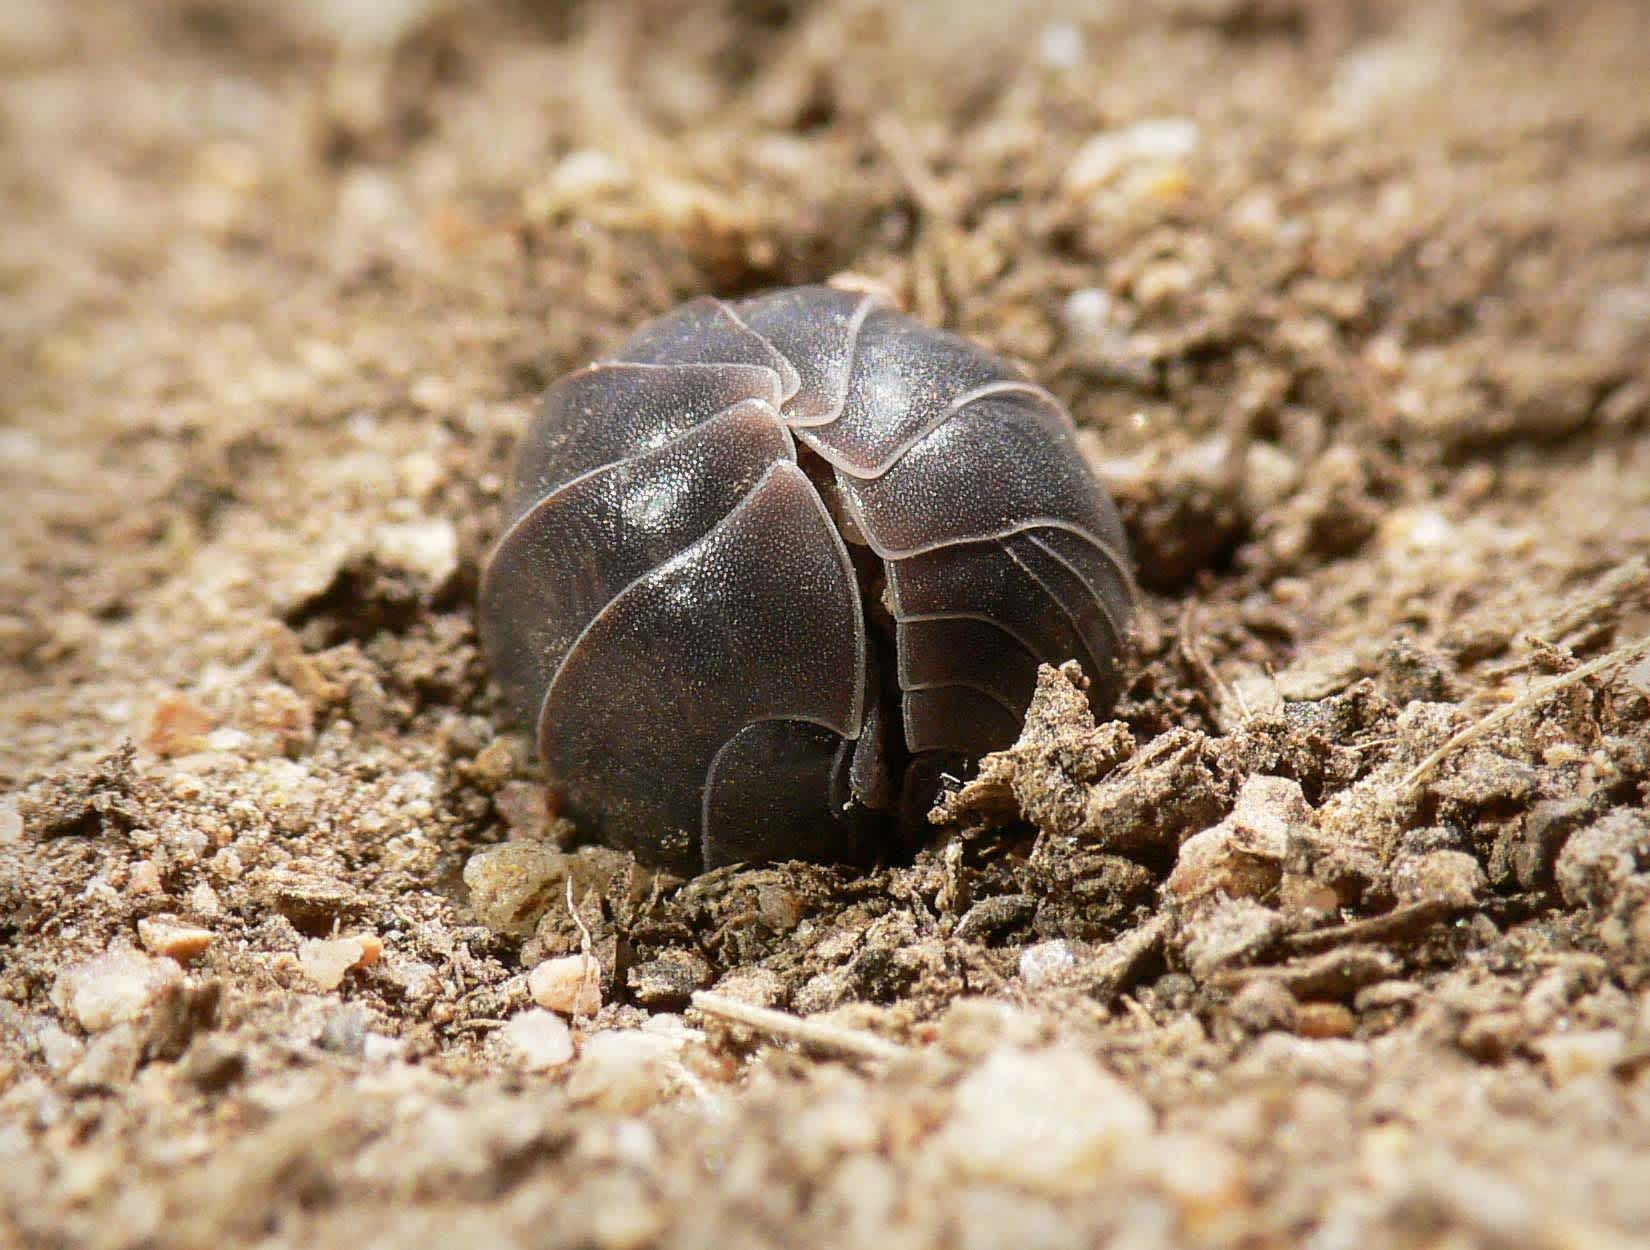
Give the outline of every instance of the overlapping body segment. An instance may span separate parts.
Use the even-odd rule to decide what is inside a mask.
[[[574,818],[609,842],[686,872],[730,862],[780,859],[865,860],[893,847],[895,812],[913,807],[900,778],[937,775],[932,759],[975,756],[1010,742],[1030,699],[1038,663],[1077,659],[1094,678],[1093,698],[1101,710],[1115,698],[1134,595],[1118,513],[1082,460],[1064,410],[1011,366],[961,338],[922,326],[870,294],[803,286],[736,303],[700,298],[641,329],[606,363],[571,374],[549,390],[521,448],[505,526],[483,578],[482,638],[513,715],[534,732],[553,789]]]

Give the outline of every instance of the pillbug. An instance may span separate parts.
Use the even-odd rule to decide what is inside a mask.
[[[679,871],[779,859],[861,862],[892,848],[945,769],[1014,741],[1041,663],[1077,659],[1091,677],[1091,700],[1102,713],[1115,700],[1134,593],[1118,511],[1080,456],[1071,419],[1055,399],[1009,364],[959,336],[922,325],[873,294],[809,285],[733,302],[701,297],[642,327],[608,360],[566,375],[546,392],[519,448],[499,537],[482,576],[480,625],[493,672],[517,721],[531,728],[560,809],[607,842]]]

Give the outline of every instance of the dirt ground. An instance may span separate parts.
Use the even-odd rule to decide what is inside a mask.
[[[1154,3],[522,3],[176,0],[127,5],[5,0],[0,35],[0,1244],[36,1247],[1087,1247],[1635,1247],[1650,1243],[1650,25],[1641,0],[1158,0]],[[1047,670],[1022,740],[943,797],[916,862],[862,875],[795,865],[671,880],[592,847],[546,812],[525,742],[504,727],[477,653],[472,601],[512,444],[538,389],[678,301],[851,273],[886,283],[909,310],[1013,356],[1069,403],[1125,514],[1147,597],[1135,677],[1113,724],[1093,725],[1068,673]]]

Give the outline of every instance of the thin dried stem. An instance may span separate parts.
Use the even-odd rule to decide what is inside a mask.
[[[815,1019],[801,1017],[779,1010],[752,1005],[712,991],[700,991],[692,995],[692,1005],[707,1015],[745,1026],[779,1039],[818,1049],[852,1057],[877,1060],[895,1059],[911,1053],[907,1048],[863,1030]]]
[[[1568,672],[1535,684],[1517,698],[1455,734],[1418,764],[1403,781],[1402,789],[1406,795],[1413,795],[1421,782],[1446,758],[1460,747],[1483,736],[1513,716],[1544,701],[1553,694],[1650,652],[1650,636],[1601,656]]]

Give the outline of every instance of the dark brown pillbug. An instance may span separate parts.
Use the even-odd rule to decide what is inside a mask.
[[[901,817],[927,800],[940,772],[1014,740],[1041,663],[1077,659],[1091,676],[1096,711],[1113,703],[1134,594],[1118,512],[1082,459],[1064,408],[1010,365],[960,337],[921,325],[873,295],[812,285],[731,303],[702,297],[643,327],[610,360],[570,373],[548,389],[520,448],[504,524],[483,579],[480,625],[493,670],[519,722],[531,727],[561,810],[611,844],[681,871],[783,858],[860,862],[893,847]]]

